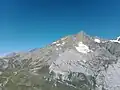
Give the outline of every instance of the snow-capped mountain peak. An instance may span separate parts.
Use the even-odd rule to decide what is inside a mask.
[[[29,84],[33,84],[31,86],[43,86],[47,87],[48,84],[49,88],[41,89],[43,90],[47,90],[50,88],[54,89],[54,87],[57,88],[57,86],[66,86],[60,90],[66,90],[66,87],[70,89],[71,90],[120,90],[120,71],[120,67],[119,69],[120,63],[120,44],[116,44],[115,42],[119,43],[120,41],[120,37],[119,37],[115,40],[107,40],[95,37],[92,37],[88,35],[82,31],[82,32],[78,33],[78,34],[66,36],[58,40],[53,42],[53,43],[42,48],[38,48],[31,50],[27,52],[14,53],[0,58],[0,79],[1,81],[5,77],[4,81],[2,83],[0,80],[0,84],[0,85],[4,85],[5,89],[5,90],[9,90],[9,84],[13,84],[14,82],[15,88],[17,84],[18,85],[29,86]],[[24,79],[31,80],[29,79],[34,77],[35,78],[37,78],[35,80],[39,80],[37,85],[34,82],[34,78],[31,82],[25,82],[24,84]],[[22,77],[23,75],[23,79],[19,78],[20,76]],[[40,84],[42,80],[44,83]],[[38,90],[42,88],[44,87],[40,87]]]

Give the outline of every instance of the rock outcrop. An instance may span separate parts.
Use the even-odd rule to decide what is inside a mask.
[[[48,81],[53,83],[52,85],[56,87],[60,88],[59,85],[65,85],[73,89],[70,90],[120,90],[120,44],[119,37],[115,40],[106,40],[96,37],[91,37],[83,32],[81,32],[75,35],[70,35],[60,39],[47,46],[43,48],[39,48],[31,50],[27,52],[14,53],[1,58],[0,61],[0,75],[1,79],[5,71],[16,73],[20,71],[24,71],[24,70],[30,73],[29,75],[41,75],[42,73],[43,78]],[[3,83],[5,82],[0,81],[1,88],[3,88],[7,87],[7,80],[6,83],[6,87]],[[6,89],[4,90],[8,90],[10,89]],[[57,90],[59,89],[55,89],[53,90]]]

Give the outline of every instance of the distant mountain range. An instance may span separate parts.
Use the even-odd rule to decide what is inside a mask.
[[[110,40],[104,39],[97,37],[92,37],[86,34],[86,33],[82,31],[77,34],[73,35],[69,35],[58,40],[42,48],[36,48],[27,52],[25,52],[11,53],[5,56],[0,58],[0,90],[120,90],[120,37],[119,37],[115,40]]]

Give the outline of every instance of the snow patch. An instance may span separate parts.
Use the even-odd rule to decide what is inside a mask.
[[[98,39],[94,39],[95,42],[99,43],[102,42]]]
[[[58,43],[59,43],[59,39],[58,41],[55,42]]]
[[[54,44],[56,44],[56,42],[51,43]]]
[[[75,45],[75,47],[78,52],[85,53],[85,54],[89,52],[91,52],[91,51],[87,45],[85,45],[81,42],[80,41],[77,48]]]
[[[62,42],[62,45],[66,44],[64,43],[66,42]]]
[[[117,41],[120,41],[120,35],[118,38],[117,36]]]
[[[61,40],[64,40],[68,37],[63,37],[65,38],[61,38]]]
[[[115,42],[120,43],[120,41],[116,40],[110,40],[111,42]]]
[[[56,44],[56,46],[60,46],[62,44],[57,43],[59,44]]]
[[[111,42],[115,42],[120,43],[120,35],[119,38],[118,36],[116,40],[110,40]]]

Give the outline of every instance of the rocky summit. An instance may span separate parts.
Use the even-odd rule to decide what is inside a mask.
[[[69,35],[58,40],[42,48],[36,48],[32,50],[24,52],[15,52],[0,58],[0,90],[120,90],[120,37],[119,37],[115,40],[110,40],[104,39],[97,37],[92,37],[86,34],[86,33],[82,31],[77,34],[73,35]]]

